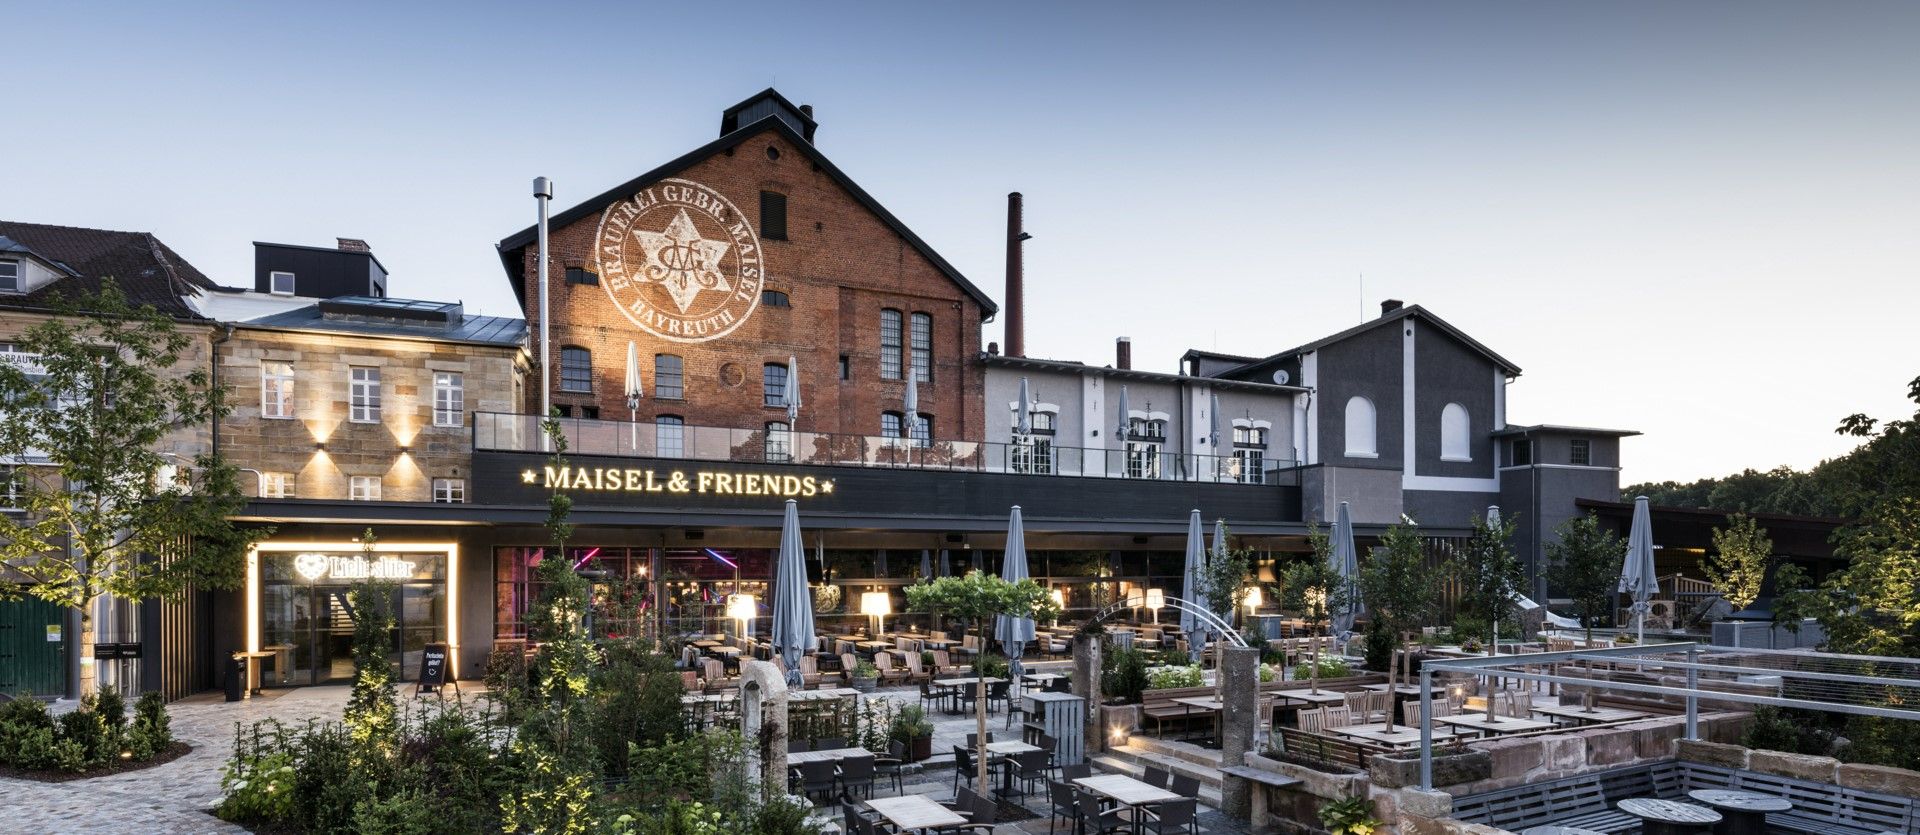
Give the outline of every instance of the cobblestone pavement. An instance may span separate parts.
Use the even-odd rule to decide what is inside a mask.
[[[220,820],[207,813],[220,799],[220,768],[231,753],[235,722],[249,723],[267,717],[298,723],[310,717],[337,718],[346,701],[346,686],[326,686],[270,691],[264,696],[229,705],[219,693],[198,695],[169,705],[174,736],[193,746],[194,751],[170,763],[134,772],[55,784],[0,778],[0,833],[43,835],[47,833],[141,833],[145,835],[178,835],[182,833],[232,833],[248,831]],[[71,710],[76,704],[69,701],[54,704],[55,713]]]

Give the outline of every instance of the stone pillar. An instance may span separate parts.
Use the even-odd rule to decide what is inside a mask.
[[[1073,636],[1073,661],[1071,691],[1084,699],[1087,711],[1084,728],[1086,751],[1089,756],[1097,752],[1106,750],[1107,740],[1102,726],[1100,706],[1102,702],[1100,675],[1102,664],[1102,635],[1078,633]]]
[[[788,762],[788,688],[784,677],[772,663],[744,658],[741,663],[741,732],[747,744],[748,756],[747,778],[750,783],[770,787],[771,793],[786,794]]]
[[[1223,768],[1244,765],[1257,740],[1258,704],[1258,665],[1261,651],[1255,647],[1226,647],[1218,674],[1221,685],[1222,712],[1221,723]],[[1222,810],[1238,820],[1249,820],[1251,813],[1251,793],[1255,787],[1245,778],[1224,774],[1222,790]]]

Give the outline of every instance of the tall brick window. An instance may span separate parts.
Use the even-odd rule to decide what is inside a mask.
[[[901,311],[889,308],[881,310],[880,347],[880,372],[883,379],[903,379],[902,372],[903,324]]]
[[[922,413],[915,416],[911,429],[913,444],[922,448],[930,446],[933,430],[933,416]]]
[[[264,363],[262,367],[262,392],[261,414],[263,418],[288,419],[293,418],[294,382],[293,366],[289,363]]]
[[[568,392],[592,393],[592,364],[591,353],[588,349],[576,346],[563,346],[561,350],[560,373],[560,390]]]
[[[381,393],[381,378],[380,369],[375,367],[352,367],[350,371],[350,422],[372,423],[380,421]]]
[[[656,430],[656,452],[659,457],[670,458],[684,457],[684,436],[685,422],[682,417],[671,415],[660,415],[655,418]]]
[[[788,368],[784,363],[768,363],[763,365],[763,406],[778,407],[785,405],[785,394],[788,381]]]
[[[787,240],[787,199],[785,195],[777,192],[761,191],[760,196],[760,234],[764,239]]]
[[[655,356],[655,397],[659,399],[684,400],[684,365],[681,356],[666,354],[660,354]]]
[[[919,382],[931,382],[932,355],[932,318],[930,314],[917,312],[910,315],[911,363]]]
[[[434,372],[433,377],[433,420],[436,427],[458,427],[464,425],[464,397],[463,374],[450,372]]]
[[[792,434],[791,427],[783,421],[765,423],[764,455],[766,462],[792,462]]]
[[[888,411],[881,414],[881,434],[882,438],[896,439],[904,437],[903,433],[904,417],[901,413]]]

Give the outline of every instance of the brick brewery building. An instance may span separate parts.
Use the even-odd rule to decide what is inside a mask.
[[[320,683],[348,674],[342,594],[358,577],[403,579],[397,652],[409,677],[426,643],[449,642],[459,675],[478,676],[490,651],[523,639],[532,565],[550,555],[545,502],[555,488],[573,496],[575,532],[564,555],[601,584],[642,588],[652,621],[676,633],[739,628],[726,603],[751,596],[762,615],[785,500],[798,502],[823,634],[866,626],[861,594],[881,590],[900,613],[903,585],[976,567],[997,572],[1011,505],[1023,508],[1031,574],[1060,591],[1071,618],[1136,588],[1180,589],[1187,513],[1226,520],[1238,545],[1256,550],[1265,580],[1347,501],[1363,537],[1411,515],[1436,546],[1466,534],[1472,516],[1497,503],[1519,518],[1518,544],[1535,578],[1551,526],[1580,512],[1576,501],[1617,499],[1620,431],[1507,424],[1504,392],[1519,368],[1423,308],[1388,302],[1378,318],[1260,358],[1188,351],[1174,373],[1135,369],[1125,340],[1099,365],[1024,356],[1017,194],[1010,200],[1005,310],[821,153],[812,112],[768,89],[723,112],[718,139],[552,216],[546,288],[550,328],[542,339],[536,229],[500,241],[500,261],[527,320],[469,316],[457,305],[390,298],[386,271],[358,241],[328,249],[258,244],[252,291],[205,287],[191,294],[209,341],[237,409],[214,441],[260,480],[244,519],[276,527],[251,558],[246,589],[192,600],[192,684],[215,684],[214,658],[249,650],[269,686]],[[564,467],[550,463],[538,428],[543,396],[561,416],[569,447]],[[983,324],[997,318],[1007,326],[1006,351],[982,344]],[[355,540],[369,526],[381,537],[376,553],[364,555]]]

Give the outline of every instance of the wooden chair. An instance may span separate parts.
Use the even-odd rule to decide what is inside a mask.
[[[857,657],[853,652],[849,651],[840,654],[842,669],[842,677],[850,684],[855,669],[859,663]]]
[[[915,650],[905,654],[904,659],[907,672],[906,681],[910,683],[931,681],[931,673],[923,665],[922,652]]]
[[[894,667],[891,653],[883,651],[875,654],[874,663],[879,672],[881,684],[885,685],[899,683],[906,681],[910,673],[907,669]]]
[[[1325,716],[1325,728],[1346,727],[1353,724],[1352,717],[1348,709],[1343,706],[1329,706],[1323,709]]]
[[[1317,708],[1315,709],[1307,709],[1299,711],[1297,719],[1300,730],[1313,733],[1323,732],[1327,726],[1325,709]]]
[[[934,650],[933,654],[934,660],[934,674],[962,673],[969,669],[968,665],[952,663],[951,656],[947,650]]]

